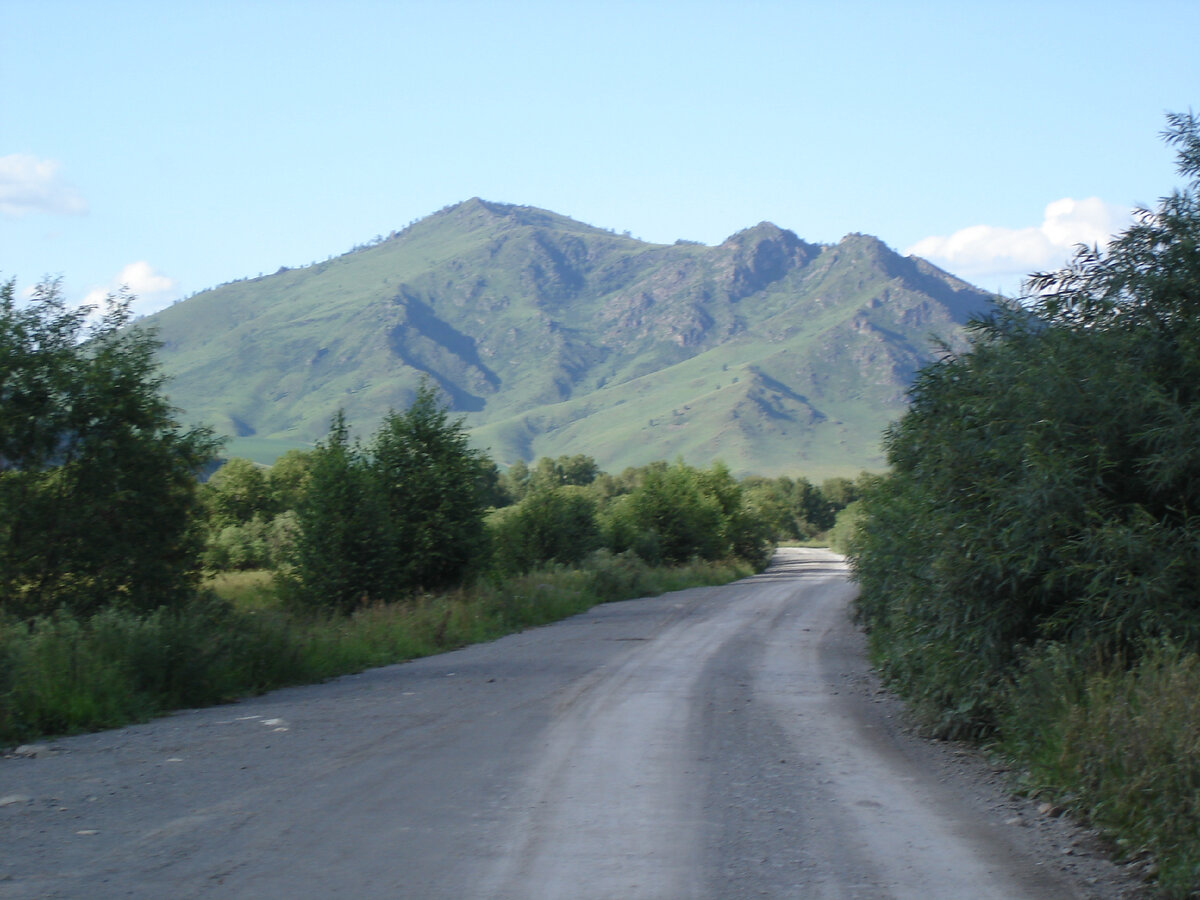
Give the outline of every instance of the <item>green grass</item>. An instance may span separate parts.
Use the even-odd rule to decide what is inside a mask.
[[[583,445],[613,473],[657,459],[682,459],[701,468],[720,458],[736,474],[794,474],[801,471],[812,478],[852,477],[865,468],[879,470],[884,463],[878,440],[894,407],[868,402],[822,403],[830,421],[811,422],[812,409],[774,390],[753,365],[723,362],[738,351],[722,348],[625,383],[602,388],[582,397],[525,411],[509,419],[475,428],[471,433],[473,443],[488,448],[497,460],[507,465],[516,459],[568,454]],[[779,410],[776,416],[766,411],[767,404]]]
[[[582,569],[551,568],[504,581],[483,581],[470,588],[362,609],[350,616],[309,617],[291,613],[278,604],[270,572],[221,574],[207,585],[217,595],[178,611],[162,610],[143,616],[111,609],[84,621],[63,614],[29,623],[0,620],[0,744],[13,744],[47,735],[96,730],[142,720],[174,709],[224,702],[290,684],[301,684],[453,649],[579,613],[600,602],[659,594],[692,586],[721,584],[752,573],[741,563],[697,563],[675,568],[652,568],[635,558],[599,553]]]
[[[1024,766],[1027,790],[1055,797],[1106,832],[1125,857],[1153,854],[1160,887],[1172,898],[1200,896],[1200,656],[1166,647],[1157,649],[1132,668],[1082,663],[1055,646],[1035,655],[1014,687],[1001,726],[999,747]]]
[[[203,586],[217,595],[217,597],[241,611],[253,611],[272,608],[278,606],[278,599],[274,590],[274,574],[271,570],[257,569],[255,570],[221,572],[213,575],[206,580]]]

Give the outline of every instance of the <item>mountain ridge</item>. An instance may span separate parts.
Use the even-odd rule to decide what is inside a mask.
[[[718,245],[647,243],[546,210],[473,199],[454,204],[378,241],[326,261],[204,291],[151,317],[163,341],[162,359],[173,403],[234,437],[300,442],[318,439],[339,407],[358,430],[368,432],[389,408],[406,408],[422,375],[434,379],[481,444],[502,464],[542,455],[587,452],[608,468],[679,456],[701,465],[720,455],[739,473],[878,468],[881,429],[902,410],[911,375],[931,356],[930,332],[955,343],[969,314],[985,310],[992,296],[917,258],[900,256],[872,235],[849,234],[836,244],[813,244],[768,221],[740,230]]]

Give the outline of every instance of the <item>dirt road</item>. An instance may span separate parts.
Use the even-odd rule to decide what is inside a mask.
[[[840,558],[822,551],[787,550],[765,574],[732,585],[604,606],[561,623],[449,654],[114,731],[52,742],[36,755],[0,760],[0,897],[536,898],[1005,898],[1124,897],[1117,870],[1089,854],[1085,839],[1004,796],[981,765],[908,735],[899,725],[898,705],[874,686],[846,610],[853,593]]]

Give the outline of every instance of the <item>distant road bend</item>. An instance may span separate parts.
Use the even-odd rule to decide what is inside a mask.
[[[841,558],[825,551],[788,549],[761,575],[730,585],[602,606],[569,620],[456,652],[106,733],[50,742],[51,752],[0,761],[0,898],[147,898],[663,898],[1057,898],[1085,895],[1010,842],[1011,827],[989,822],[910,747],[892,719],[895,704],[877,695],[846,609],[854,593]]]

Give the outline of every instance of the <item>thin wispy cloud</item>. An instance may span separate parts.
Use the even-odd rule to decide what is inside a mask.
[[[118,275],[114,277],[108,285],[94,288],[87,293],[83,301],[87,305],[99,306],[109,294],[114,294],[124,287],[135,297],[132,308],[136,315],[147,315],[164,307],[172,301],[177,291],[177,281],[157,271],[147,261],[136,261],[125,266]]]
[[[80,193],[61,178],[60,165],[56,160],[38,158],[30,154],[18,153],[0,156],[0,215],[18,217],[31,213],[64,214],[73,215],[87,212],[87,204]]]
[[[988,290],[998,289],[1010,294],[1018,291],[1025,278],[1032,273],[1060,268],[1072,255],[1079,244],[1104,246],[1132,222],[1131,210],[1107,203],[1095,197],[1079,200],[1067,197],[1047,203],[1041,224],[1017,229],[986,225],[977,225],[962,229],[948,236],[929,236],[906,248],[905,253],[922,257],[955,274]]]

